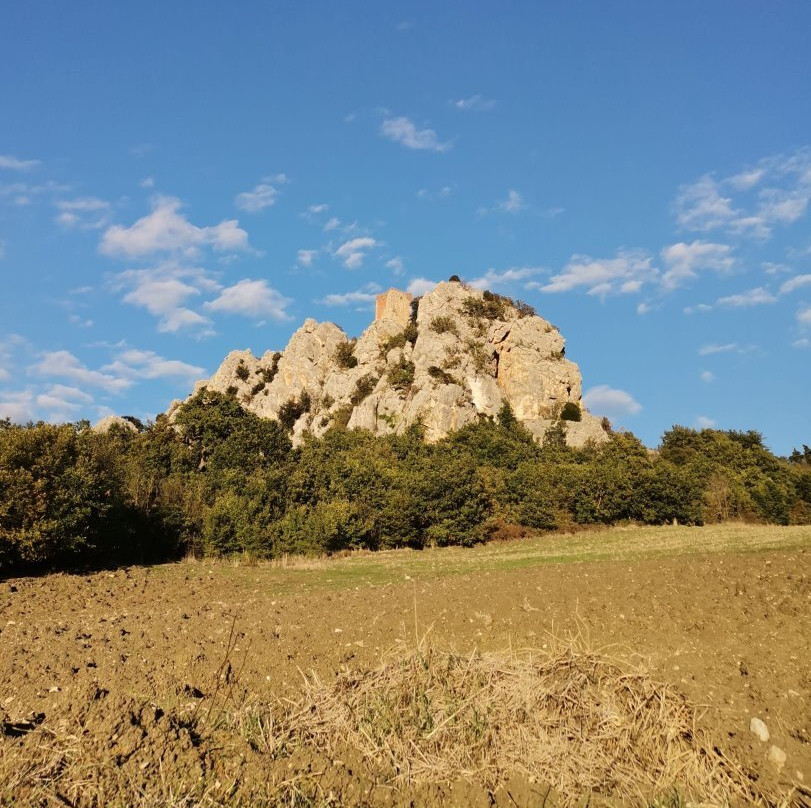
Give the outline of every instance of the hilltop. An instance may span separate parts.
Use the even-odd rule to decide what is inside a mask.
[[[433,442],[483,416],[495,417],[505,403],[540,443],[551,425],[563,424],[568,445],[577,447],[607,439],[606,425],[585,410],[579,366],[565,357],[565,342],[558,329],[525,304],[454,281],[439,283],[430,293],[412,300],[409,293],[393,289],[378,295],[375,319],[357,340],[349,337],[337,324],[309,319],[293,334],[286,348],[255,357],[250,350],[232,351],[211,378],[196,383],[195,394],[203,388],[235,395],[244,408],[261,417],[282,421],[297,442],[305,431],[321,436],[333,425],[364,429],[376,434],[400,434],[418,421],[424,425],[426,441]],[[168,412],[171,417],[183,402],[174,401]]]

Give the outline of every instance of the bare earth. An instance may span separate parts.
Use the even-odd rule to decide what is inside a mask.
[[[268,703],[300,693],[303,672],[314,671],[327,681],[345,667],[361,670],[377,667],[393,647],[413,645],[428,632],[437,647],[461,651],[542,648],[555,637],[578,633],[592,647],[622,658],[646,657],[654,678],[673,685],[693,702],[707,707],[701,720],[722,753],[736,759],[757,787],[805,806],[802,786],[811,784],[811,528],[725,526],[718,528],[625,529],[536,538],[478,548],[385,553],[279,566],[194,561],[81,575],[61,574],[0,581],[0,749],[0,804],[90,805],[103,788],[100,779],[125,776],[146,805],[181,804],[187,782],[206,782],[205,804],[236,802],[250,777],[267,783],[321,777],[323,804],[540,804],[530,785],[514,789],[508,802],[455,784],[406,794],[367,788],[362,761],[337,763],[312,757],[263,763],[260,743],[238,743],[221,728],[203,739],[164,718],[171,713],[217,718],[249,701]],[[38,766],[45,747],[62,750],[60,761],[49,761],[51,783]],[[753,716],[763,719],[772,737],[762,743],[748,729]],[[786,753],[783,768],[766,759],[772,744]],[[230,764],[243,784],[226,782]],[[75,772],[88,760],[84,782]]]

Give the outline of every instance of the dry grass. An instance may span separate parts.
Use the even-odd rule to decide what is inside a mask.
[[[644,668],[591,651],[581,639],[551,642],[551,650],[463,655],[440,651],[426,643],[370,672],[340,674],[334,682],[324,683],[313,675],[307,679],[304,699],[291,711],[274,738],[288,746],[292,738],[334,753],[348,745],[359,749],[372,766],[391,773],[401,785],[430,782],[449,783],[461,778],[481,781],[491,791],[514,772],[552,785],[563,803],[572,805],[588,791],[621,799],[625,804],[646,805],[677,793],[701,802],[724,806],[732,799],[766,803],[738,767],[715,748],[699,727],[697,709],[670,686],[653,681]]]

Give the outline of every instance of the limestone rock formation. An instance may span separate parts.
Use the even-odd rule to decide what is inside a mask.
[[[99,433],[106,433],[115,428],[120,428],[128,431],[137,432],[138,430],[134,423],[126,418],[116,415],[108,415],[99,420],[92,428],[93,431]]]
[[[381,434],[399,433],[420,421],[430,442],[483,416],[495,417],[505,401],[510,404],[516,417],[541,441],[550,425],[562,423],[570,446],[606,440],[606,432],[599,420],[587,412],[581,400],[581,379],[578,366],[564,357],[564,340],[556,328],[542,318],[500,296],[481,292],[457,282],[445,282],[412,303],[406,293],[390,290],[379,297],[376,319],[357,340],[351,340],[338,326],[309,319],[294,333],[283,352],[269,351],[257,359],[250,351],[232,351],[211,378],[197,383],[195,393],[203,387],[235,394],[244,407],[262,417],[278,418],[283,408],[297,415],[292,431],[295,442],[308,430],[319,437],[336,423]],[[580,420],[559,420],[566,404],[568,411],[581,414]],[[176,400],[168,412],[170,416],[182,403]]]

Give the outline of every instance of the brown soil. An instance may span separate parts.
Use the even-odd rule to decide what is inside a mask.
[[[811,649],[811,554],[807,537],[789,549],[570,563],[531,562],[472,569],[454,568],[461,549],[418,558],[401,576],[395,555],[314,564],[313,569],[192,562],[81,575],[62,574],[0,581],[0,779],[0,804],[103,805],[118,794],[122,805],[264,804],[433,805],[553,805],[542,771],[537,780],[516,775],[490,791],[473,778],[404,788],[392,784],[356,750],[275,749],[266,707],[301,694],[303,673],[315,671],[325,683],[343,674],[374,669],[396,647],[412,648],[429,631],[435,647],[459,651],[543,648],[567,633],[579,634],[589,647],[629,660],[645,656],[653,678],[671,686],[694,704],[706,706],[701,721],[721,754],[738,762],[756,791],[773,796],[781,793],[797,806],[811,804]],[[753,716],[764,720],[772,737],[763,744],[748,729]],[[782,769],[766,759],[772,743],[787,754]],[[380,563],[387,574],[365,574]]]

